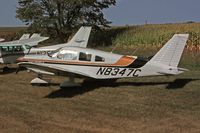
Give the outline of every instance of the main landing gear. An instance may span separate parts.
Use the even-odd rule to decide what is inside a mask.
[[[63,88],[68,88],[77,87],[81,87],[81,85],[77,83],[75,83],[75,81],[74,76],[72,76],[68,78],[70,79],[68,80],[67,80],[60,84],[60,87]]]

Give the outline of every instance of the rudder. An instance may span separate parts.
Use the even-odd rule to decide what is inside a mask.
[[[79,29],[79,30],[70,41],[68,45],[69,46],[83,47],[87,47],[88,42],[91,30],[91,27],[83,26]]]
[[[157,52],[150,61],[153,62],[155,62],[160,63],[165,65],[177,67],[179,63],[185,46],[188,38],[189,36],[189,34],[175,34],[161,49],[158,53]]]

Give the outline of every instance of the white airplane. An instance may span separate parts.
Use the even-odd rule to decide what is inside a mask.
[[[17,59],[20,57],[22,57],[28,54],[28,55],[32,55],[36,56],[40,55],[44,56],[48,56],[48,52],[49,53],[56,50],[66,46],[77,45],[87,45],[89,37],[91,31],[91,27],[81,27],[74,37],[72,39],[70,42],[62,44],[60,44],[52,46],[40,47],[38,48],[30,47],[33,46],[36,42],[37,44],[40,37],[42,42],[45,39],[49,39],[46,37],[47,38],[42,37],[38,34],[34,34],[29,38],[30,34],[27,34],[23,35],[17,43],[4,43],[2,46],[0,42],[0,64],[12,64],[17,63]],[[29,39],[27,39],[28,37]],[[18,43],[19,42],[21,43]]]
[[[11,64],[16,63],[16,59],[22,56],[28,52],[31,47],[38,45],[38,43],[39,43],[48,39],[50,37],[41,37],[38,33],[36,37],[34,33],[30,38],[30,34],[25,34],[18,40],[8,42],[4,42],[0,43],[0,64]]]
[[[188,69],[179,68],[178,65],[189,35],[187,34],[175,34],[161,49],[161,50],[150,59],[144,58],[128,55],[122,55],[86,48],[86,45],[71,45],[55,51],[49,54],[49,56],[39,56],[27,55],[17,60],[21,63],[18,63],[19,67],[25,67],[30,70],[38,74],[38,78],[31,81],[31,83],[49,83],[42,79],[42,74],[54,75],[69,76],[69,81],[62,83],[61,86],[74,86],[78,85],[74,81],[74,77],[82,77],[96,79],[113,79],[126,78],[148,76],[171,75],[175,75],[180,74]]]

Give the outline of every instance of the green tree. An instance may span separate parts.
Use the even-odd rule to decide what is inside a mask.
[[[58,36],[62,38],[70,35],[69,31],[81,25],[90,25],[95,27],[104,26],[108,26],[111,22],[104,18],[103,10],[112,6],[116,4],[116,0],[18,0],[19,6],[16,11],[17,14],[16,17],[28,25],[30,29],[34,31],[43,32],[45,32],[49,34]]]

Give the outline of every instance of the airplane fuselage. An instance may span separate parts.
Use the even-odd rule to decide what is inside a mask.
[[[42,74],[62,75],[70,74],[71,73],[97,79],[115,79],[129,77],[153,76],[170,74],[174,75],[180,73],[177,68],[174,68],[169,66],[157,64],[149,63],[149,60],[147,59],[135,56],[123,55],[116,54],[90,49],[74,47],[68,47],[56,53],[50,53],[46,56],[42,55],[37,55],[29,54],[18,60],[18,61],[23,62],[27,62],[27,63],[31,62],[37,64],[35,65],[26,64],[22,65],[29,68],[29,69]],[[46,69],[49,67],[57,69]],[[163,73],[167,71],[168,69],[170,73]],[[39,70],[38,68],[39,65]]]

